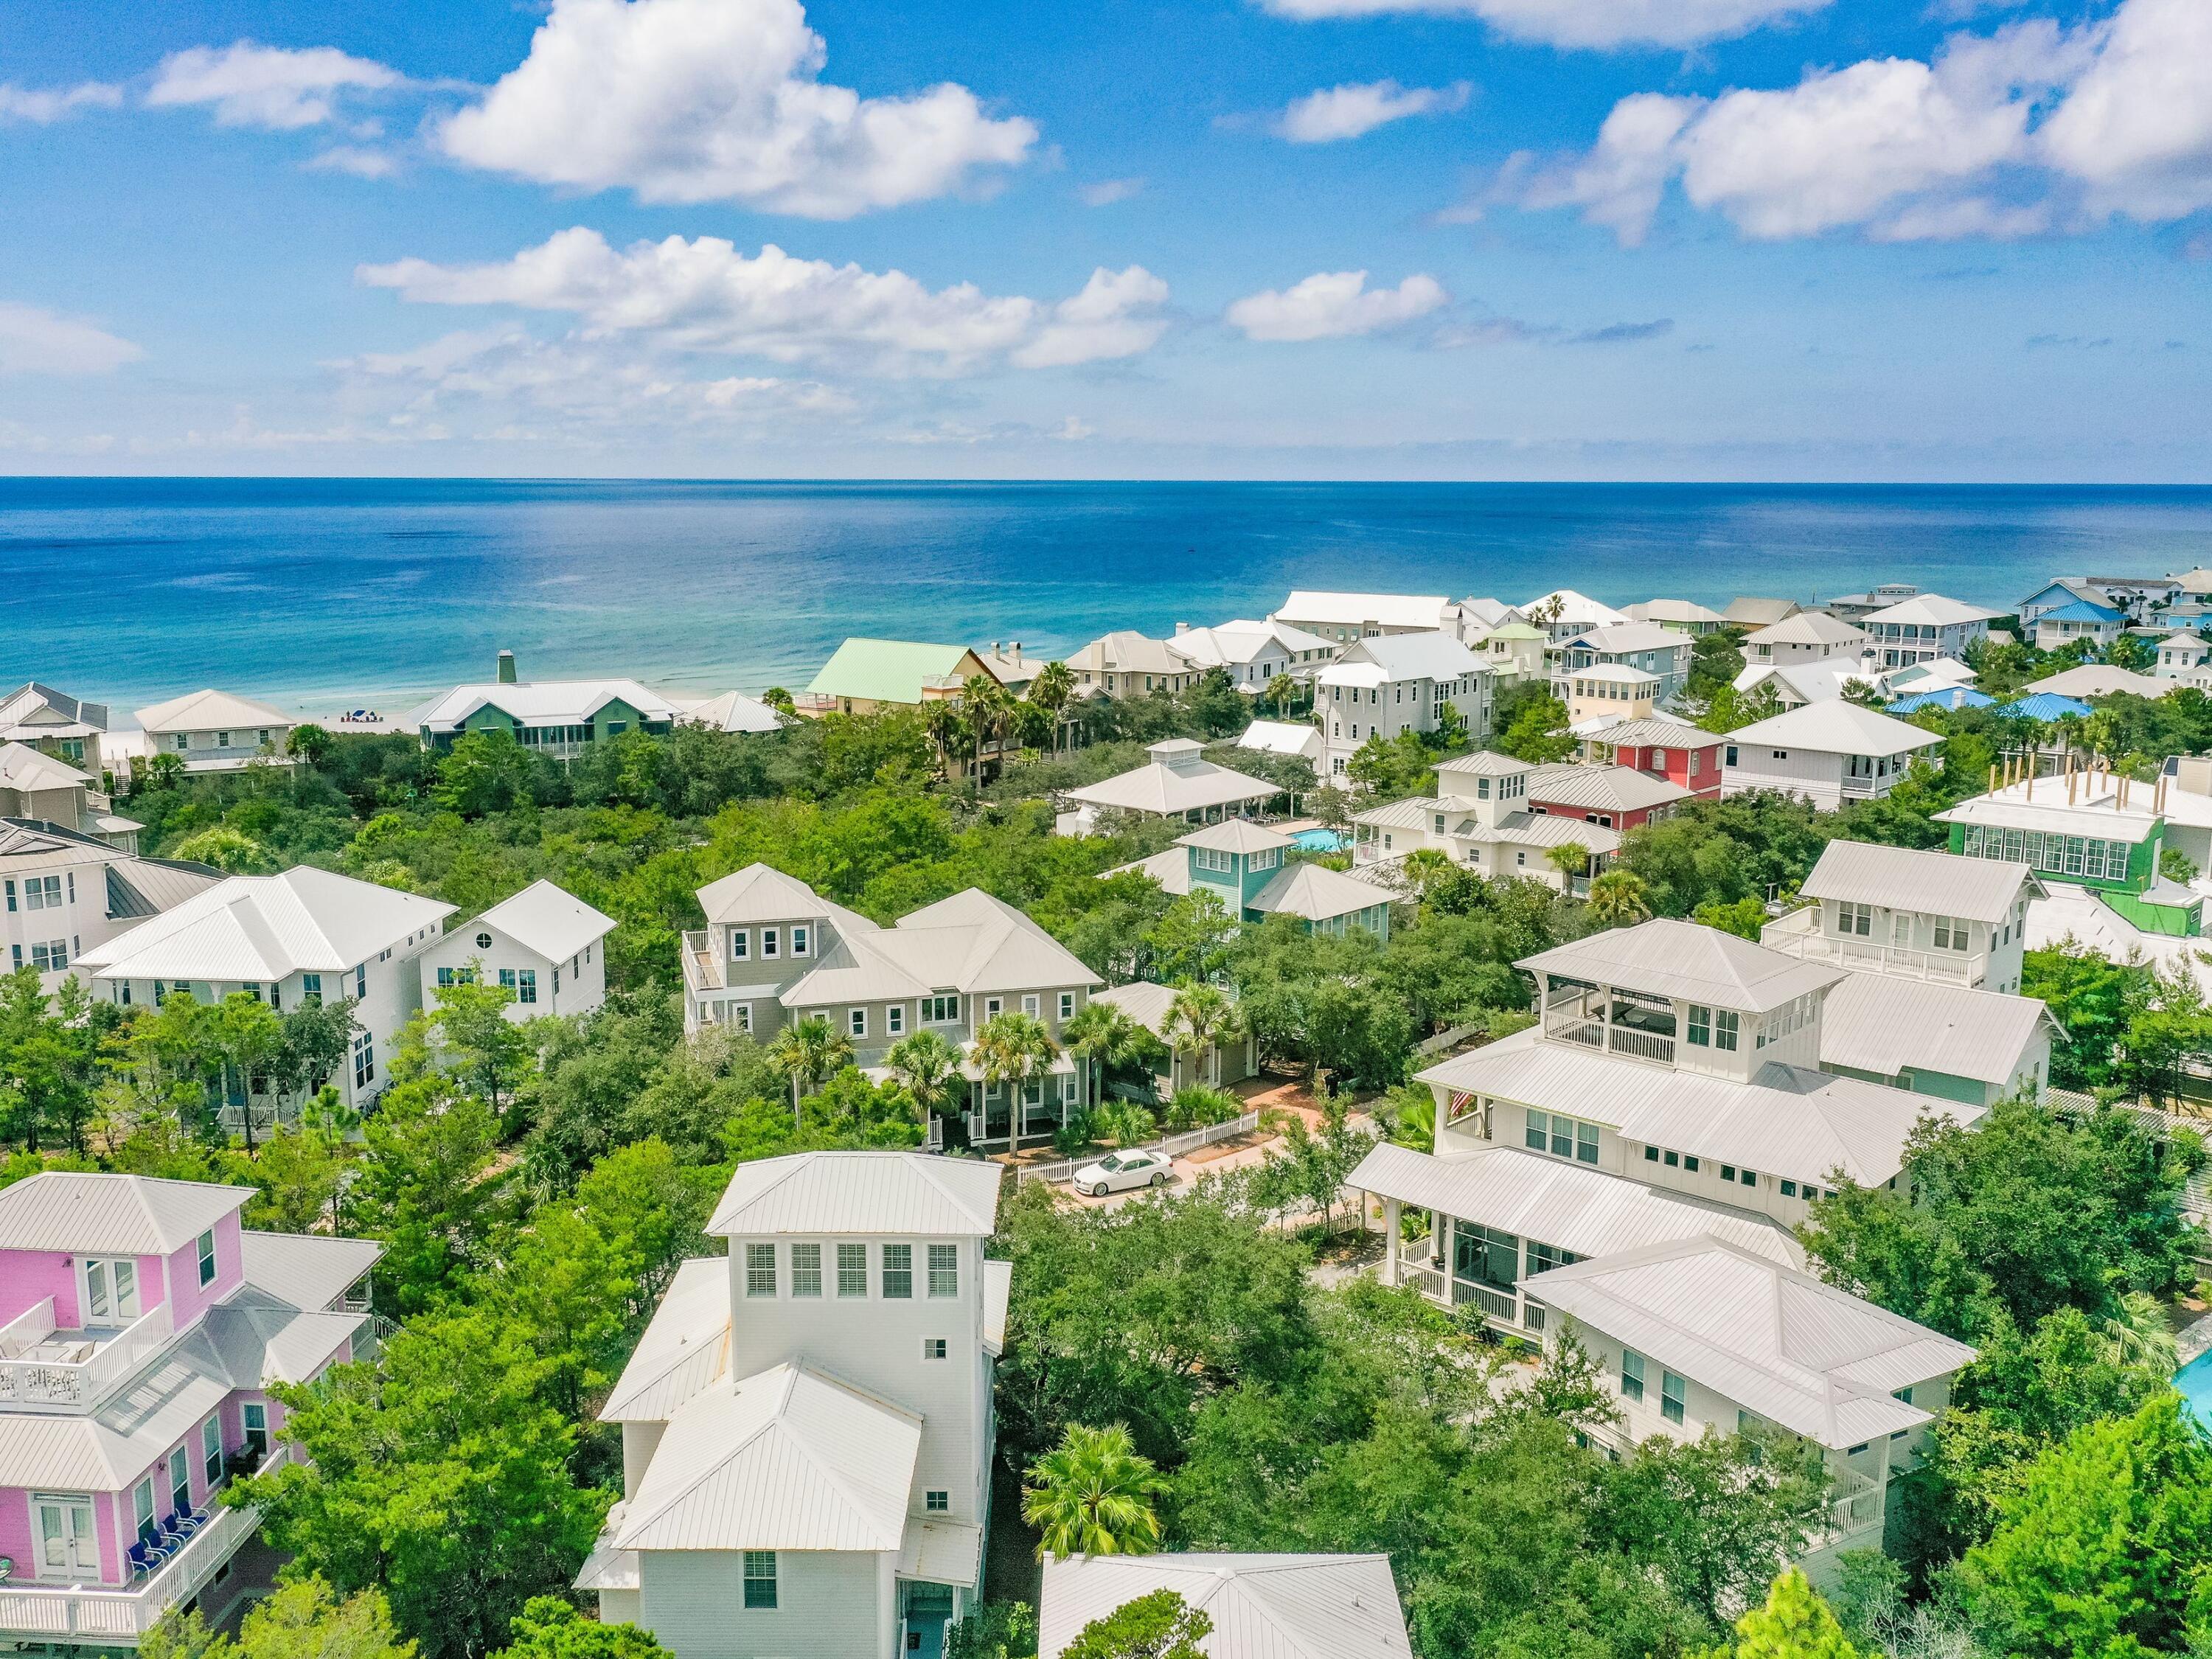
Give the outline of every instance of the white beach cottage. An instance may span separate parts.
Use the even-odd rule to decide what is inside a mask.
[[[605,938],[615,927],[614,921],[548,880],[540,879],[447,934],[425,954],[423,966],[433,991],[480,972],[487,982],[495,982],[515,993],[503,1012],[513,1023],[542,1016],[587,1014],[603,1005],[605,994]]]
[[[1836,696],[1808,704],[1729,732],[1723,752],[1723,797],[1767,789],[1800,797],[1825,810],[1836,810],[1850,800],[1887,796],[1906,772],[1912,757],[1940,747],[1944,739],[1937,734]]]
[[[763,1160],[738,1168],[707,1230],[730,1241],[728,1255],[684,1263],[600,1414],[623,1432],[623,1493],[576,1586],[597,1594],[603,1619],[638,1623],[679,1659],[890,1659],[941,1651],[942,1631],[980,1601],[994,1442],[994,1369],[1003,1344],[1012,1264],[985,1260],[1002,1170],[997,1164],[896,1152],[824,1152]]]

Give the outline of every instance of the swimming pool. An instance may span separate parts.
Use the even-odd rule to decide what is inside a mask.
[[[2183,1396],[2192,1414],[2208,1428],[2212,1428],[2212,1350],[2191,1361],[2174,1375],[2173,1386]]]
[[[1324,828],[1309,828],[1295,832],[1291,838],[1296,846],[1306,852],[1332,853],[1342,850],[1346,844],[1345,838],[1338,832]]]

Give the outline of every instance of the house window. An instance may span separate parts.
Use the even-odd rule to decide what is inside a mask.
[[[1598,1161],[1599,1125],[1579,1121],[1563,1115],[1550,1115],[1529,1109],[1524,1139],[1528,1148],[1594,1165]]]
[[[840,1243],[837,1247],[837,1292],[840,1298],[866,1297],[867,1292],[867,1253],[866,1245],[860,1243]]]
[[[215,735],[215,745],[219,748],[227,748],[231,746],[231,732],[226,730],[217,732]]]
[[[366,964],[364,961],[355,969],[356,988],[355,994],[356,1000],[366,1000]]]
[[[925,1493],[925,1509],[927,1513],[949,1513],[949,1491],[939,1489],[927,1489]]]
[[[811,931],[807,927],[793,925],[789,931],[790,954],[793,958],[808,957],[811,950]]]
[[[131,1258],[101,1259],[89,1257],[82,1261],[83,1323],[103,1325],[126,1323],[137,1318],[140,1311],[137,1285],[137,1262]]]
[[[818,1298],[823,1295],[822,1245],[818,1243],[794,1243],[792,1247],[792,1277],[791,1293],[793,1297]]]
[[[1711,1009],[1699,1005],[1689,1005],[1686,1035],[1687,1042],[1692,1046],[1710,1047],[1711,1040]]]
[[[761,954],[763,959],[775,959],[780,955],[780,931],[774,928],[763,928],[761,934]]]
[[[207,1486],[211,1490],[221,1483],[222,1476],[222,1451],[220,1415],[209,1418],[203,1425],[201,1433],[204,1474]]]
[[[948,1357],[948,1340],[941,1337],[928,1337],[922,1340],[922,1357],[925,1361],[941,1361]]]
[[[322,990],[321,976],[319,973],[303,973],[301,977],[302,1006],[312,1007],[322,1006]]]
[[[1797,1197],[1797,1185],[1794,1180],[1785,1178],[1781,1180],[1779,1184],[1782,1195],[1787,1197]]]
[[[750,935],[747,930],[733,929],[729,935],[729,956],[731,960],[742,962],[750,959]]]
[[[1756,1172],[1747,1168],[1739,1171],[1737,1177],[1739,1183],[1747,1188],[1755,1188],[1759,1182]]]
[[[1685,1416],[1686,1385],[1683,1379],[1670,1371],[1662,1371],[1662,1412],[1666,1419],[1677,1424],[1684,1423]]]
[[[958,1024],[961,1018],[960,999],[957,994],[939,994],[923,999],[921,1006],[924,1024]]]
[[[1838,905],[1838,926],[1839,933],[1845,936],[1870,937],[1873,927],[1873,907],[1864,903],[1844,902]]]
[[[537,1001],[537,982],[535,970],[531,969],[518,970],[517,978],[518,1001],[522,1004],[532,1005]]]
[[[1718,1050],[1734,1052],[1739,1048],[1740,1018],[1736,1012],[1727,1010],[1715,1010],[1713,1023],[1713,1047]]]
[[[141,1541],[149,1541],[155,1534],[155,1498],[153,1479],[148,1477],[133,1488],[132,1499],[137,1535]]]
[[[487,951],[492,948],[494,941],[491,935],[485,932],[480,932],[475,938],[474,942],[476,948],[480,951]]]
[[[1058,1006],[1059,1011],[1058,1017],[1060,1021],[1064,1023],[1071,1019],[1074,1014],[1075,997],[1073,992],[1061,992],[1059,996]]]
[[[1641,1401],[1644,1396],[1644,1370],[1643,1356],[1632,1350],[1624,1349],[1621,1355],[1620,1390],[1626,1399]]]
[[[887,1005],[885,1011],[887,1035],[896,1036],[903,1034],[905,1028],[905,1008],[903,1004]]]
[[[927,1247],[928,1294],[932,1298],[956,1297],[958,1292],[958,1246],[950,1244],[932,1244]]]
[[[501,969],[497,971],[500,987],[512,992],[517,989],[516,970],[510,969]]]
[[[173,1511],[188,1514],[191,1511],[189,1481],[190,1460],[187,1448],[181,1443],[173,1449],[167,1461],[170,1502]]]
[[[778,1607],[776,1555],[774,1551],[747,1550],[744,1552],[743,1583],[743,1606],[748,1609],[773,1610]]]
[[[175,734],[173,746],[175,751],[180,753],[189,752],[190,744],[190,733],[181,732]]]
[[[776,1297],[777,1292],[777,1273],[776,1248],[773,1243],[746,1244],[746,1294],[749,1298]]]
[[[1728,767],[1734,768],[1739,765],[1739,750],[1736,745],[1728,745],[1725,750],[1724,764]]]
[[[266,1456],[270,1445],[266,1405],[249,1401],[242,1406],[243,1436],[246,1448],[257,1457]]]
[[[909,1244],[887,1244],[882,1246],[882,1296],[887,1299],[911,1299],[913,1293],[913,1247]]]
[[[212,1284],[216,1277],[216,1255],[215,1233],[210,1230],[202,1233],[197,1242],[198,1283],[204,1287]]]
[[[368,1033],[362,1032],[356,1035],[353,1048],[353,1067],[354,1085],[356,1091],[362,1089],[374,1080],[375,1074],[373,1049],[373,1040]]]
[[[867,1012],[865,1007],[856,1007],[848,1010],[848,1032],[852,1036],[865,1038],[868,1033]]]
[[[1962,952],[1969,949],[1969,928],[1966,921],[1945,917],[1936,917],[1934,927],[1934,944],[1936,950]]]
[[[1001,999],[995,997],[989,997],[985,1000],[984,1016],[987,1021],[998,1017],[1003,1011],[1003,1003]]]

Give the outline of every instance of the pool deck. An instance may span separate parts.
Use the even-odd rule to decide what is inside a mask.
[[[2212,1350],[2212,1313],[2207,1313],[2193,1320],[2176,1334],[2176,1347],[2178,1364],[2182,1367]]]

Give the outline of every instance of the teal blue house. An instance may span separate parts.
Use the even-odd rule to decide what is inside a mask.
[[[1392,894],[1370,883],[1316,862],[1291,861],[1287,855],[1295,844],[1290,837],[1244,819],[1232,818],[1182,836],[1172,848],[1124,869],[1148,873],[1172,895],[1211,891],[1232,917],[1255,923],[1275,913],[1297,916],[1309,931],[1340,935],[1356,927],[1387,941]]]

